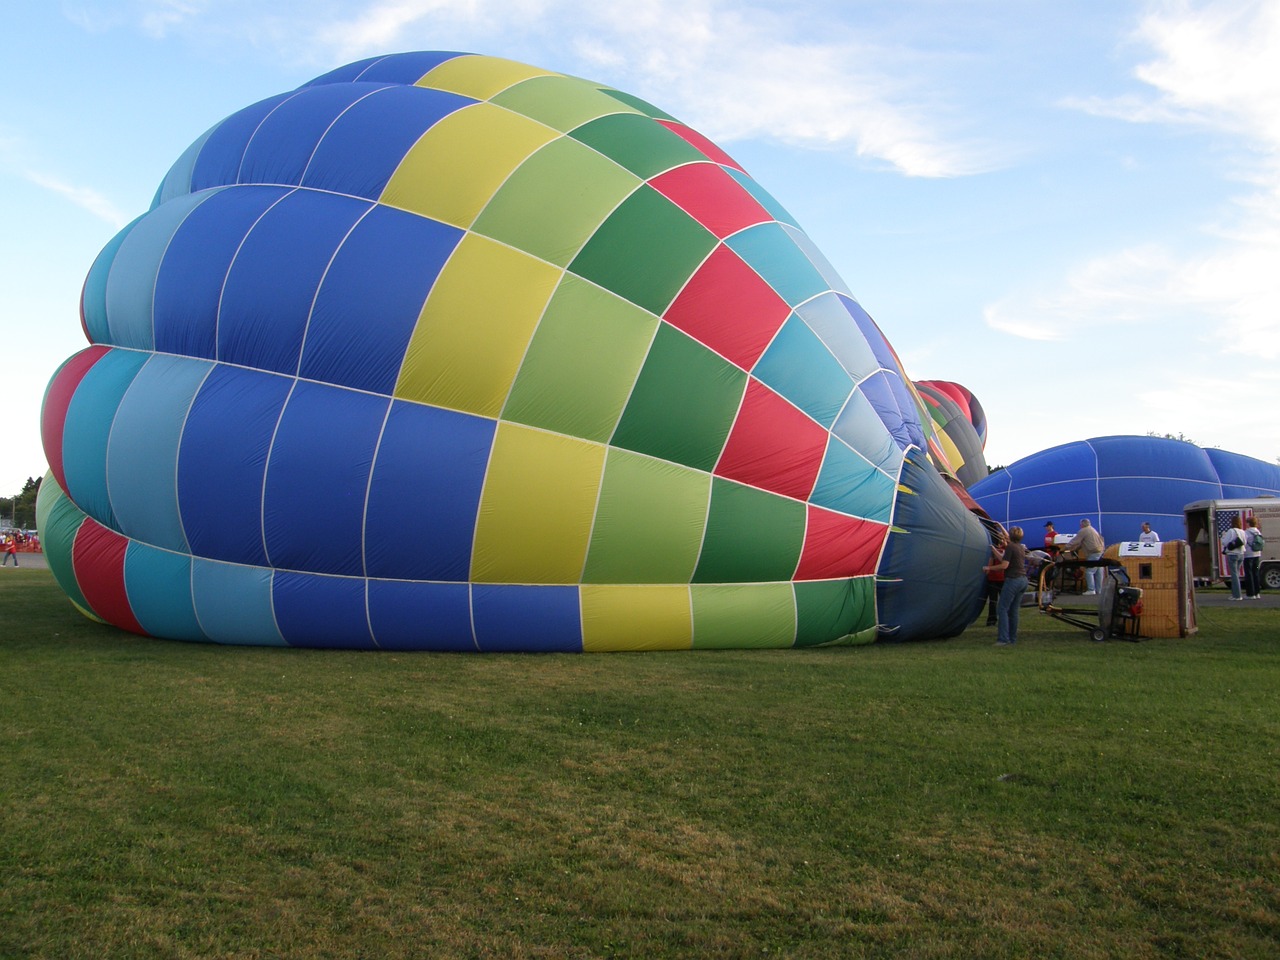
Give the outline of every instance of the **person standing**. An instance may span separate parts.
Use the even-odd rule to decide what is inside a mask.
[[[19,566],[17,554],[17,542],[16,535],[12,534],[6,538],[4,546],[4,557],[0,565],[7,565],[8,561],[12,558],[15,569]]]
[[[1026,562],[1028,582],[1028,590],[1032,592],[1037,606],[1041,607],[1052,598],[1052,588],[1050,583],[1042,583],[1042,576],[1045,564],[1051,562],[1051,557],[1043,549],[1029,549],[1026,554]],[[1040,590],[1043,585],[1044,591]]]
[[[992,626],[997,624],[997,610],[1005,576],[1003,567],[994,569],[987,567],[986,596],[988,600],[986,626]],[[992,557],[996,560],[1003,560],[1004,554],[1004,548],[1003,543],[996,543],[991,546]]]
[[[997,607],[997,646],[1016,644],[1022,596],[1027,588],[1028,581],[1026,573],[1026,549],[1022,543],[1023,529],[1014,525],[1009,531],[1008,542],[1004,545],[1003,557],[998,557],[995,545],[991,549],[992,560],[983,570],[988,573],[997,567],[1003,571],[1004,579]]]
[[[1081,518],[1079,531],[1064,548],[1074,552],[1076,556],[1092,561],[1100,560],[1105,549],[1105,544],[1098,530],[1094,528],[1088,518]],[[1098,595],[1101,591],[1104,569],[1100,566],[1086,568],[1085,573],[1087,588],[1082,595]]]
[[[1138,542],[1146,544],[1156,543],[1160,542],[1159,536],[1151,527],[1150,522],[1143,522],[1141,531],[1138,538]]]
[[[1232,526],[1219,538],[1226,566],[1226,572],[1230,580],[1232,600],[1238,601],[1243,599],[1241,592],[1241,578],[1245,548],[1245,537],[1241,519],[1238,516],[1232,520]]]
[[[1058,536],[1053,520],[1045,521],[1044,528],[1043,551],[1047,556],[1056,563],[1062,550],[1056,542]],[[1053,574],[1061,589],[1063,582],[1063,572],[1059,570]]]
[[[1262,582],[1260,575],[1260,563],[1262,552],[1262,535],[1255,518],[1251,517],[1247,522],[1244,529],[1245,545],[1243,555],[1244,593],[1249,599],[1261,599]]]

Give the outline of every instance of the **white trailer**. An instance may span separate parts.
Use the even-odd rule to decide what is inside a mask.
[[[1230,528],[1232,519],[1240,517],[1246,527],[1251,519],[1261,532],[1266,542],[1260,561],[1260,571],[1264,588],[1280,591],[1280,498],[1265,497],[1248,499],[1203,500],[1190,503],[1184,507],[1184,518],[1191,555],[1193,576],[1198,580],[1216,581],[1227,577],[1220,540],[1223,533]]]

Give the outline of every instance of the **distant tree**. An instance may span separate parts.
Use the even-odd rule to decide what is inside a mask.
[[[7,523],[21,529],[35,528],[35,506],[41,479],[28,477],[21,492],[9,498],[0,498],[0,516]]]
[[[1176,440],[1197,445],[1199,445],[1196,441],[1191,438],[1186,436],[1180,432],[1176,434],[1170,433],[1162,433],[1155,431],[1147,431],[1146,435],[1150,437],[1156,437]]]

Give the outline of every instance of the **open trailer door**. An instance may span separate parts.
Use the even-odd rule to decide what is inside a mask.
[[[1184,519],[1191,556],[1192,571],[1196,581],[1215,582],[1225,576],[1225,562],[1222,555],[1220,539],[1236,517],[1240,517],[1244,526],[1256,525],[1265,541],[1260,557],[1259,570],[1265,589],[1280,590],[1280,498],[1263,497],[1250,499],[1203,500],[1190,503],[1184,507]]]
[[[1216,501],[1208,500],[1189,503],[1184,508],[1184,518],[1187,534],[1186,538],[1190,552],[1192,573],[1196,582],[1216,582],[1221,572],[1221,556],[1215,526]]]

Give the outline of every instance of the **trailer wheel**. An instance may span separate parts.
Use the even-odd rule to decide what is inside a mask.
[[[1280,564],[1271,563],[1264,566],[1262,570],[1262,578],[1263,582],[1268,589],[1276,590],[1280,590]]]
[[[1105,641],[1107,635],[1105,630],[1101,628],[1094,628],[1090,634],[1090,639],[1095,642],[1100,642]]]

